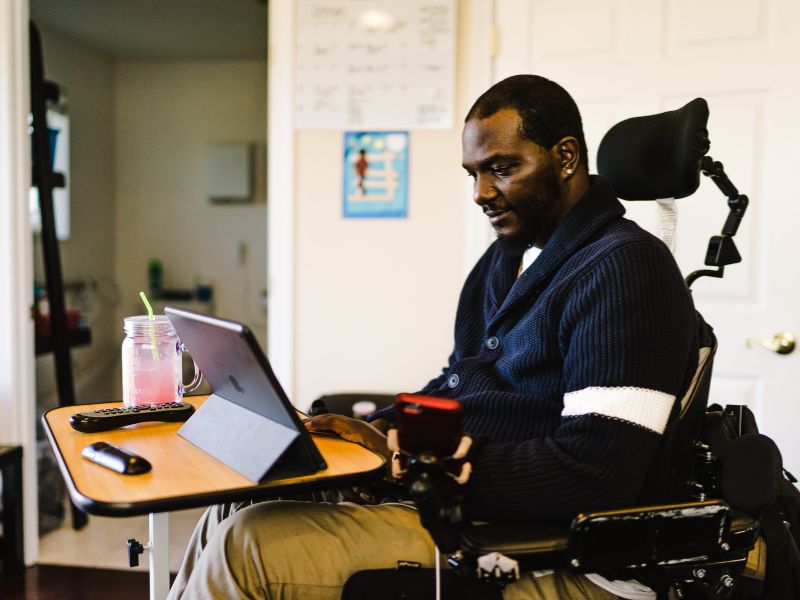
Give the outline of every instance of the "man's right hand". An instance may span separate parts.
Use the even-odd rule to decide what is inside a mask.
[[[382,430],[388,427],[388,423],[383,419],[378,419],[372,424],[365,421],[330,413],[311,417],[304,423],[308,431],[332,431],[343,439],[357,443],[384,457],[389,463],[392,455],[387,444],[387,439]]]

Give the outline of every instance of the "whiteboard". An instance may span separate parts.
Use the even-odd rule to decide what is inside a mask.
[[[296,127],[302,129],[451,129],[453,124],[455,40],[455,0],[299,0],[297,4],[296,101]]]

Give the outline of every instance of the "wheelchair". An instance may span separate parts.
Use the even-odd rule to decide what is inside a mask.
[[[533,522],[468,523],[462,516],[459,493],[453,493],[446,460],[426,453],[409,458],[410,492],[424,525],[452,568],[444,572],[443,598],[502,598],[502,586],[531,570],[564,569],[574,573],[598,573],[609,579],[637,579],[655,590],[658,599],[677,598],[719,599],[772,597],[764,586],[767,569],[764,517],[773,507],[786,482],[779,451],[772,441],[758,433],[752,414],[743,406],[707,406],[712,366],[717,343],[712,329],[698,313],[697,324],[700,343],[698,365],[689,390],[675,408],[642,488],[649,492],[638,499],[638,506],[578,515],[571,523]],[[626,200],[658,200],[666,213],[673,209],[669,200],[691,196],[699,186],[701,174],[710,177],[727,199],[730,211],[720,234],[711,238],[705,259],[706,268],[685,277],[688,287],[701,276],[722,277],[726,266],[742,261],[733,240],[749,202],[727,178],[722,164],[707,156],[710,145],[706,128],[709,111],[705,99],[697,98],[678,110],[621,121],[606,134],[598,149],[598,171],[610,180],[619,197]],[[385,571],[362,571],[353,575],[343,590],[343,600],[370,598],[433,598],[433,574]],[[780,514],[771,520],[783,523]]]

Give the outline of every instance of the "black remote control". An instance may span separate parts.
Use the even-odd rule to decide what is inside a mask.
[[[145,459],[124,449],[112,445],[105,442],[96,442],[85,447],[82,451],[82,456],[89,460],[114,471],[121,474],[130,475],[142,474],[150,471],[152,468],[151,464]]]
[[[70,417],[70,425],[79,432],[90,433],[105,431],[133,424],[150,421],[173,422],[180,422],[185,421],[192,415],[195,410],[194,406],[188,403],[174,402],[139,406],[128,408],[119,407],[115,408],[108,408],[90,412],[76,413]]]

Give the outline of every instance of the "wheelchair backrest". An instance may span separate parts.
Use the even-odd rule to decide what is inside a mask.
[[[707,405],[714,357],[717,347],[717,341],[712,329],[697,312],[698,361],[694,376],[684,395],[674,407],[659,447],[646,476],[636,504],[644,505],[665,502],[682,502],[690,499],[688,484],[692,478],[695,464],[695,441],[699,438]]]

